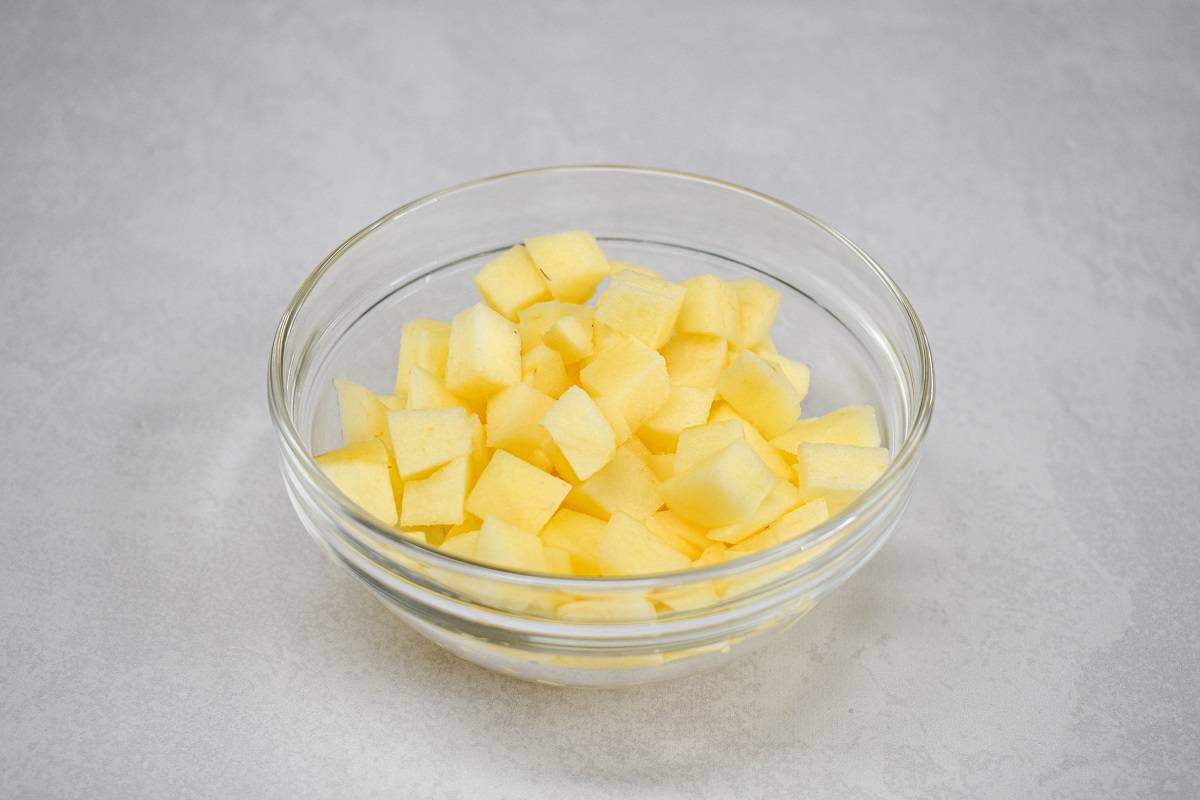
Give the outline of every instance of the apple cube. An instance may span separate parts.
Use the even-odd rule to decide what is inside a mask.
[[[637,519],[643,519],[662,507],[663,499],[660,485],[642,458],[627,444],[618,447],[611,461],[588,479],[571,490],[565,502],[566,507],[606,520],[616,511],[622,511]]]
[[[662,487],[668,507],[684,518],[694,523],[711,527],[727,525],[749,517],[771,490],[777,479],[771,471],[744,441],[735,441],[724,449],[706,458],[686,472],[679,473]]]
[[[405,400],[399,396],[394,394],[388,395],[376,395],[380,402],[389,410],[400,410],[405,408]]]
[[[655,349],[661,348],[670,338],[684,301],[686,290],[680,285],[633,270],[626,270],[614,275],[609,285],[597,300],[596,320]]]
[[[564,317],[575,315],[584,315],[590,319],[594,314],[593,309],[583,305],[553,300],[549,300],[532,305],[518,313],[518,330],[521,341],[522,352],[527,352],[544,342],[544,338],[555,322]]]
[[[805,534],[829,518],[829,512],[824,498],[816,498],[798,507],[779,518],[766,529],[738,543],[731,548],[731,552],[742,553],[755,552],[781,543]]]
[[[739,300],[742,341],[742,347],[752,348],[768,337],[778,312],[781,299],[780,291],[755,279],[745,278],[730,282]]]
[[[705,549],[697,559],[693,561],[692,566],[698,568],[712,565],[722,563],[727,560],[727,554],[728,546],[722,543],[714,543]]]
[[[429,319],[418,319],[406,323],[402,328],[395,389],[395,394],[403,398],[407,397],[407,386],[412,366],[418,366],[439,377],[444,377],[449,347],[450,333],[450,325],[446,322]]]
[[[665,543],[634,518],[618,511],[611,516],[598,548],[601,574],[605,576],[621,576],[667,572],[685,569],[690,565],[690,559]]]
[[[645,523],[652,531],[661,535],[663,531],[668,531],[671,535],[682,539],[693,545],[696,549],[697,555],[713,543],[708,537],[706,529],[684,519],[668,509],[662,509],[646,519]]]
[[[652,453],[643,459],[660,482],[668,480],[674,476],[674,465],[675,455],[672,453],[666,453],[656,454]]]
[[[800,397],[796,389],[782,372],[759,356],[749,351],[742,351],[722,373],[717,384],[717,393],[767,438],[777,436],[789,428],[801,414]]]
[[[808,365],[776,353],[761,353],[761,357],[781,371],[796,390],[801,400],[808,394],[811,376],[811,371]]]
[[[456,525],[462,523],[464,516],[464,506],[469,478],[468,456],[464,455],[454,459],[444,466],[436,470],[427,478],[411,481],[406,484],[404,496],[400,511],[400,525],[407,526]]]
[[[602,396],[595,399],[597,406],[604,415],[614,433],[617,446],[623,444],[632,437],[632,433],[625,418],[620,398],[616,396]]]
[[[396,501],[389,471],[387,450],[380,440],[372,439],[318,455],[314,459],[320,469],[345,496],[365,511],[387,525],[394,525],[397,521]]]
[[[821,496],[831,505],[840,504],[838,510],[858,496],[879,478],[887,468],[889,457],[888,449],[880,447],[858,447],[846,445],[811,443],[804,442],[799,445],[796,469],[798,487],[805,500]]]
[[[869,405],[852,405],[835,410],[821,417],[797,420],[788,430],[771,440],[772,445],[794,460],[799,444],[804,442],[848,445],[862,447],[880,447],[881,439],[875,408]]]
[[[422,478],[454,459],[471,451],[471,427],[466,411],[461,408],[388,411],[388,427],[401,479],[405,481]]]
[[[662,349],[671,384],[714,389],[721,373],[725,368],[728,345],[724,339],[716,336],[693,334],[676,334]]]
[[[541,425],[548,433],[556,448],[551,457],[560,454],[567,463],[574,478],[585,480],[593,475],[612,459],[616,446],[615,435],[601,410],[587,393],[575,385],[569,389],[546,411],[541,419]]]
[[[387,440],[387,408],[372,391],[348,380],[339,378],[334,381],[338,399],[343,435],[343,444],[348,445],[379,439]]]
[[[601,575],[598,554],[599,543],[605,532],[606,522],[595,517],[566,508],[558,510],[542,530],[540,536],[545,546],[562,549],[570,555],[572,571],[577,575],[596,576]]]
[[[742,426],[745,440],[768,467],[780,477],[790,481],[794,475],[794,471],[781,453],[762,436],[754,426],[740,416],[726,403],[720,402],[714,408],[710,417],[711,422],[734,420],[738,421]]]
[[[502,450],[496,450],[468,496],[465,507],[468,512],[482,519],[494,517],[526,531],[540,531],[556,511],[571,488],[570,484]]]
[[[463,401],[447,390],[441,378],[430,372],[418,366],[413,366],[410,373],[408,384],[408,395],[406,407],[413,410],[458,407],[463,405]]]
[[[547,566],[547,571],[552,574],[563,575],[574,575],[570,553],[558,547],[544,546],[543,551]]]
[[[528,253],[546,280],[551,294],[555,299],[575,303],[583,303],[591,297],[597,285],[609,275],[610,269],[607,258],[591,233],[579,230],[533,237],[525,242]]]
[[[670,453],[675,451],[680,433],[683,429],[703,424],[707,422],[714,396],[713,390],[682,386],[672,386],[666,404],[644,423],[638,430],[638,437],[655,453]]]
[[[453,536],[447,536],[439,547],[444,552],[449,553],[459,558],[474,559],[474,554],[479,535],[478,529]]]
[[[678,475],[688,472],[696,465],[710,456],[723,450],[731,444],[745,439],[742,422],[738,420],[723,420],[688,428],[680,432],[674,457],[674,473]]]
[[[572,383],[565,368],[561,355],[545,345],[536,345],[522,356],[522,382],[553,398],[560,396]]]
[[[629,428],[635,430],[668,402],[669,394],[669,382],[664,358],[658,352],[633,339],[627,339],[605,350],[579,372],[579,382],[593,397],[614,397],[619,403]]]
[[[698,557],[705,547],[712,543],[701,533],[702,545],[679,533],[679,526],[662,520],[658,517],[665,512],[660,511],[642,521],[645,527],[669,546],[687,557],[689,561],[693,560]],[[674,517],[692,530],[696,529],[678,518]]]
[[[468,401],[481,401],[503,388],[520,382],[522,373],[521,366],[520,340],[516,329],[512,323],[486,305],[476,304],[456,315],[452,320],[445,376],[446,388]]]
[[[485,302],[492,308],[511,321],[516,323],[518,312],[532,304],[552,299],[544,278],[522,245],[517,245],[487,263],[474,278],[474,282]]]
[[[593,323],[589,314],[572,314],[561,317],[553,323],[543,338],[544,344],[559,353],[566,365],[574,364],[593,353]]]
[[[621,596],[570,601],[559,606],[556,611],[558,617],[571,621],[606,622],[644,620],[654,619],[657,615],[654,606],[644,596]],[[597,667],[602,665],[614,667],[651,665],[655,663],[661,663],[661,654],[647,654],[646,656],[612,657],[578,657],[577,661],[582,666]],[[632,662],[616,661],[616,659],[637,659]]]
[[[542,460],[548,465],[548,459],[534,455],[535,451],[544,450],[549,442],[549,436],[540,423],[541,418],[554,404],[554,399],[525,383],[519,383],[506,388],[490,398],[487,405],[486,443],[489,448],[506,450],[527,461]]]
[[[788,481],[777,480],[770,492],[750,517],[730,525],[714,528],[709,531],[707,535],[710,540],[719,541],[731,544],[739,542],[764,529],[785,514],[800,505],[802,501],[798,489]]]
[[[739,346],[741,341],[741,315],[737,293],[732,286],[725,281],[713,275],[702,275],[689,278],[684,282],[686,294],[677,322],[677,331],[686,334],[701,334],[720,337]]]

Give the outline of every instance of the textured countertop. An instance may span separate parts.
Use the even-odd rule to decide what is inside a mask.
[[[0,413],[0,795],[10,797],[774,798],[778,797],[1200,797],[1200,426],[1200,8],[1194,3],[575,4],[295,4],[15,3],[0,9],[0,376],[6,401]],[[346,235],[402,202],[451,183],[520,167],[579,161],[663,165],[728,178],[789,200],[837,226],[890,269],[925,319],[938,369],[938,404],[921,476],[905,524],[873,562],[774,646],[713,674],[621,692],[555,690],[496,676],[452,657],[405,628],[326,560],[297,524],[283,491],[264,397],[268,343],[283,306],[308,270]]]

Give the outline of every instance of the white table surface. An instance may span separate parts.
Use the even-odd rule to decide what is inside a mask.
[[[1200,797],[1200,458],[1200,7],[1193,3],[626,4],[403,3],[338,7],[260,1],[222,11],[208,4],[18,2],[0,8],[0,374],[6,403],[0,414],[0,795],[7,797],[410,797],[415,798]],[[494,675],[452,657],[403,627],[326,561],[296,523],[282,487],[264,398],[268,342],[283,307],[306,272],[347,234],[402,202],[451,183],[529,165],[625,161],[722,176],[788,199],[842,229],[889,268],[923,315],[935,351],[939,397],[923,470],[905,525],[872,563],[773,647],[713,674],[621,692],[553,690]]]

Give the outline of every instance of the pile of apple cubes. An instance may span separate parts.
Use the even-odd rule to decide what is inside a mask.
[[[607,259],[591,233],[574,231],[531,238],[489,262],[474,278],[484,301],[458,312],[450,323],[420,318],[403,326],[394,396],[379,395],[346,380],[336,381],[346,447],[317,456],[316,462],[345,495],[383,523],[461,557],[515,570],[579,576],[621,576],[666,572],[722,562],[797,537],[837,512],[878,478],[888,464],[873,407],[852,405],[817,418],[799,419],[810,376],[809,367],[777,353],[769,335],[781,299],[778,291],[758,281],[699,275],[674,284],[648,268]],[[607,277],[594,307],[584,305]]]

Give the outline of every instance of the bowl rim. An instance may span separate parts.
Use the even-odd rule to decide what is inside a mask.
[[[892,277],[858,245],[836,229],[803,210],[774,196],[725,180],[668,168],[599,163],[546,166],[510,171],[452,185],[420,197],[389,211],[339,244],[309,273],[289,302],[274,332],[268,367],[268,404],[272,423],[280,440],[311,488],[315,488],[345,516],[409,555],[432,560],[448,567],[494,580],[511,581],[518,578],[524,585],[592,592],[649,590],[667,583],[710,580],[745,573],[833,539],[883,498],[901,480],[918,455],[930,425],[935,395],[934,367],[928,337],[914,307]],[[880,478],[850,504],[804,535],[733,560],[697,568],[624,577],[564,576],[499,568],[454,555],[401,534],[379,522],[342,495],[320,469],[302,441],[286,403],[284,351],[293,322],[322,277],[349,250],[380,227],[446,197],[509,179],[545,174],[614,172],[695,182],[745,195],[797,216],[834,239],[864,263],[889,292],[903,314],[918,349],[917,373],[921,380],[921,390],[915,401],[913,421],[900,447]],[[819,569],[856,544],[860,536],[850,536],[805,566]],[[796,576],[810,572],[809,568],[799,568]]]

